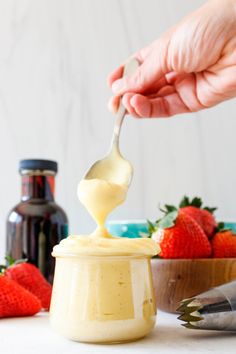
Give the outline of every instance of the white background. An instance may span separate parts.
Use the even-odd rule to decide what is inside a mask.
[[[86,169],[92,162],[106,153],[110,141],[114,119],[107,109],[107,102],[111,93],[106,84],[107,74],[134,51],[152,41],[170,26],[204,2],[199,0],[19,0],[0,0],[0,154],[1,172],[0,195],[0,255],[4,254],[5,232],[5,222],[8,211],[20,199],[20,178],[18,174],[18,161],[23,158],[42,158],[57,159],[60,170],[57,180],[57,200],[65,209],[69,217],[71,233],[89,232],[93,227],[93,222],[76,198],[76,186]],[[236,123],[235,111],[236,101],[232,100],[212,109],[171,119],[153,120],[138,120],[128,117],[123,127],[121,151],[134,165],[135,173],[127,202],[113,213],[111,218],[155,218],[158,213],[158,204],[163,202],[176,203],[183,194],[201,195],[208,204],[219,207],[218,216],[223,219],[235,219],[236,211],[235,185],[236,181],[235,137]]]

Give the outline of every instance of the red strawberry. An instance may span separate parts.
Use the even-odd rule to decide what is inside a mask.
[[[43,276],[37,267],[29,263],[23,262],[25,263],[14,264],[7,268],[4,274],[9,278],[15,281],[33,294],[40,300],[44,309],[48,310],[50,306],[51,295],[52,291],[52,287]]]
[[[39,299],[34,295],[24,288],[15,282],[4,275],[0,275],[0,318],[8,317],[27,316],[31,316],[35,314],[40,311],[41,307],[41,303]]]
[[[209,241],[207,237],[200,226],[190,217],[184,213],[182,211],[170,206],[166,206],[167,209],[166,214],[163,219],[159,220],[157,223],[157,231],[152,234],[152,238],[160,245],[161,249],[160,257],[165,258],[185,258],[185,259],[209,257],[211,254],[211,246]]]
[[[189,198],[185,196],[181,202],[179,206],[184,213],[190,216],[200,225],[207,236],[209,239],[213,236],[217,226],[216,220],[215,219],[213,213],[216,209],[217,208],[207,208],[209,207],[202,208],[202,203],[201,199],[196,197],[191,201],[190,202]]]
[[[236,234],[233,233],[232,230],[224,230],[216,233],[212,240],[212,249],[213,257],[216,258],[221,258],[236,257]]]

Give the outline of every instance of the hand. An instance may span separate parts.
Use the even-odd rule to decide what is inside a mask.
[[[122,101],[130,115],[138,118],[151,117],[167,117],[177,114],[198,111],[215,105],[223,101],[236,96],[236,0],[212,0],[190,15],[154,42],[133,55],[141,63],[134,76],[122,78],[123,64],[108,76],[108,83],[115,94],[109,102],[109,107],[113,112],[117,111],[120,97],[123,96]]]

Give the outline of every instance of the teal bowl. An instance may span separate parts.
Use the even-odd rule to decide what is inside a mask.
[[[224,222],[224,224],[225,228],[229,228],[230,229],[235,233],[236,233],[236,222],[230,221],[226,222]]]
[[[132,220],[116,220],[108,221],[106,225],[107,228],[110,234],[114,236],[133,238],[135,238],[142,237],[148,234],[148,228],[146,220],[134,220],[130,219]]]
[[[133,238],[142,237],[148,234],[148,228],[147,221],[143,219],[139,220],[132,219],[128,220],[116,220],[108,221],[106,225],[108,230],[111,235],[115,236]],[[236,232],[236,222],[230,221],[226,221],[228,222],[224,222],[226,228],[230,228],[235,234]]]

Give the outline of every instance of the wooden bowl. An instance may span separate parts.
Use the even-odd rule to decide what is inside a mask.
[[[153,258],[151,262],[152,266],[153,278],[155,294],[156,296],[157,308],[163,311],[174,313],[175,314],[181,300],[188,298],[206,291],[211,288],[236,279],[236,258],[203,259],[157,259]]]

